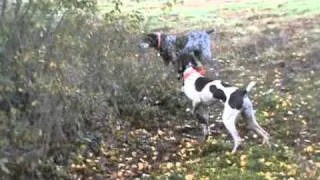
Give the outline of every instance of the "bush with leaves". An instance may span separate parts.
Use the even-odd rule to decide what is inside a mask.
[[[53,1],[17,1],[12,4],[6,0],[1,3],[0,51],[1,77],[0,111],[1,125],[0,152],[0,175],[5,178],[24,179],[28,178],[37,179],[49,178],[54,179],[69,179],[70,175],[67,165],[77,159],[79,153],[99,153],[101,141],[108,141],[110,146],[116,145],[117,130],[135,127],[153,128],[158,127],[162,120],[174,119],[175,112],[172,108],[181,108],[177,99],[179,97],[175,88],[175,83],[163,73],[170,74],[163,66],[161,61],[152,61],[157,57],[149,57],[145,60],[137,58],[137,50],[135,44],[138,37],[135,32],[139,30],[142,15],[137,12],[126,14],[121,12],[115,0],[115,10],[106,14],[103,20],[97,17],[96,1],[61,0]]]

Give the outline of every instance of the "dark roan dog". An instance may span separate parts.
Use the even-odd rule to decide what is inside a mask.
[[[201,63],[206,64],[213,64],[212,54],[211,47],[211,41],[210,34],[215,30],[209,30],[205,31],[192,31],[185,34],[177,36],[178,35],[167,34],[158,32],[154,33],[149,33],[144,35],[138,45],[140,49],[154,48],[158,51],[164,62],[167,66],[171,62],[175,61],[180,54],[185,53],[192,53],[199,59]]]
[[[182,90],[187,97],[192,101],[192,112],[202,125],[204,139],[207,139],[210,132],[208,122],[209,115],[206,107],[214,102],[219,101],[223,102],[224,106],[222,117],[223,123],[233,139],[234,143],[232,153],[236,152],[237,148],[243,141],[236,128],[236,121],[239,114],[241,114],[243,118],[247,120],[248,127],[253,130],[263,138],[263,144],[265,143],[270,146],[269,139],[270,135],[258,124],[254,112],[253,105],[248,95],[249,92],[255,84],[255,82],[250,82],[246,88],[238,88],[227,84],[219,80],[215,80],[205,77],[194,68],[195,64],[195,58],[193,55],[184,53],[179,56],[177,60],[179,73],[181,73],[183,77],[183,84]]]

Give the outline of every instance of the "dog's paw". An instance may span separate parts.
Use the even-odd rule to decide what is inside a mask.
[[[262,144],[268,146],[266,147],[271,148],[271,144],[269,140],[269,138],[265,138],[265,140],[264,138]]]

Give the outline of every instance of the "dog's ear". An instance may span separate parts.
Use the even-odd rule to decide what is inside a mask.
[[[149,33],[145,35],[149,38],[153,38],[156,37],[156,34],[154,33]]]
[[[152,33],[148,34],[148,39],[150,43],[150,46],[156,48],[157,48],[158,41],[158,37],[156,33]]]
[[[149,44],[150,47],[156,47],[157,43],[157,35],[154,33],[146,33],[144,34],[143,34],[142,38],[142,42],[145,43]]]

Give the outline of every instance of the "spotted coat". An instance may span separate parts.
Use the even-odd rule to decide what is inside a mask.
[[[151,33],[146,35],[140,44],[148,44],[148,47],[152,47],[158,50],[165,63],[167,64],[176,60],[179,55],[185,53],[192,53],[202,62],[197,63],[211,63],[212,59],[211,44],[210,34],[215,30],[210,30],[206,31],[192,31],[180,36],[174,35],[165,34],[161,34],[159,39],[157,33]],[[157,44],[160,44],[160,47],[157,47]],[[158,42],[160,39],[160,43]]]

